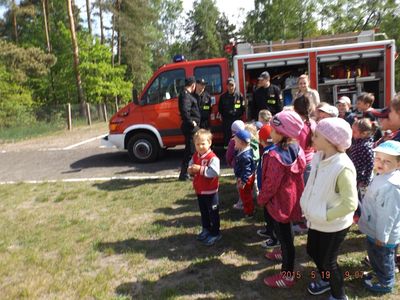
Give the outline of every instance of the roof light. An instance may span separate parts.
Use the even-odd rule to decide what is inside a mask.
[[[178,54],[173,57],[173,61],[174,63],[186,61],[186,60],[185,56],[181,54]]]

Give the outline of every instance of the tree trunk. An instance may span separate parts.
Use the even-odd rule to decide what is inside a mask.
[[[79,52],[76,35],[75,28],[75,24],[72,5],[72,0],[66,0],[67,2],[68,15],[69,19],[71,36],[72,47],[73,49],[74,67],[76,80],[76,84],[78,95],[78,101],[80,105],[81,109],[81,113],[84,112],[85,108],[85,104],[83,94],[80,74],[79,67]]]
[[[16,1],[14,0],[12,2],[12,19],[14,35],[14,40],[17,45],[18,42],[18,38],[17,21],[17,8]]]
[[[101,44],[104,44],[104,40],[105,40],[104,36],[104,32],[103,17],[103,5],[102,0],[99,0],[98,2],[99,10],[100,26],[100,30]]]
[[[90,0],[86,0],[86,6],[87,16],[88,30],[90,35],[92,34],[91,23],[91,19],[90,4]]]
[[[121,65],[122,47],[122,39],[120,27],[120,13],[121,1],[123,0],[116,0],[117,19],[117,49],[118,61],[118,65]]]
[[[49,7],[48,0],[42,0],[43,15],[44,21],[44,26],[46,38],[47,48],[48,53],[52,53],[52,48],[50,40],[50,34],[49,17],[48,19],[49,13]],[[57,103],[56,95],[55,94],[53,70],[54,69],[50,68],[50,74],[49,72],[51,87],[51,92],[50,92],[52,99],[53,103]]]
[[[113,12],[112,19],[112,30],[110,46],[111,50],[111,63],[114,68],[115,61],[114,48],[115,30],[115,15]]]
[[[51,46],[49,33],[48,16],[48,0],[42,0],[43,15],[44,21],[45,32],[46,36],[47,48],[48,53],[52,53]]]

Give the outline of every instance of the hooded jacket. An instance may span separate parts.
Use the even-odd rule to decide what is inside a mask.
[[[234,173],[236,178],[240,178],[243,183],[247,183],[249,179],[252,175],[254,175],[256,167],[255,163],[253,159],[253,151],[249,146],[240,152],[236,154],[235,158]]]
[[[287,223],[293,221],[301,221],[301,211],[299,201],[304,188],[304,183],[303,174],[306,164],[304,153],[299,144],[290,144],[286,150],[276,145],[263,155],[262,162],[262,184],[258,199],[258,204],[266,207],[268,211],[275,221],[282,223]]]
[[[362,213],[358,224],[360,231],[366,234],[371,240],[378,240],[386,244],[385,247],[393,247],[400,243],[400,170],[398,170],[390,173],[376,176],[370,185],[363,199],[361,213]]]

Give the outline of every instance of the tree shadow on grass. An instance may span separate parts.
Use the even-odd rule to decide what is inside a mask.
[[[273,289],[264,285],[263,280],[266,276],[272,275],[280,271],[273,268],[266,269],[265,265],[261,263],[252,263],[239,266],[228,263],[224,263],[222,257],[209,257],[199,261],[195,261],[186,268],[177,272],[173,272],[163,276],[157,280],[145,280],[134,282],[125,282],[116,287],[115,291],[118,296],[130,297],[132,299],[171,299],[175,297],[186,297],[192,299],[214,299],[223,295],[223,299],[302,299],[307,300],[311,299],[320,300],[328,298],[330,292],[317,296],[310,296],[307,291],[307,287],[310,282],[315,279],[315,269],[309,266],[298,268],[296,274],[297,277],[295,286],[289,289]],[[352,298],[356,297],[360,299],[372,296],[361,287],[361,279],[346,279],[345,282],[346,293]]]
[[[113,179],[98,183],[98,182],[92,185],[100,190],[111,191],[125,190],[132,189],[133,189],[142,185],[151,184],[162,183],[166,183],[176,181],[175,179],[166,178],[164,179],[145,179],[141,180],[121,179]]]
[[[244,218],[244,214],[242,210],[232,209],[233,204],[237,202],[238,196],[237,191],[232,179],[227,178],[222,180],[219,189],[219,196],[220,216],[221,220],[230,221],[239,221]],[[178,216],[178,215],[190,212],[197,212],[200,218],[200,214],[197,202],[197,197],[194,192],[189,194],[183,199],[179,199],[174,202],[172,207],[166,207],[158,208],[153,211],[156,213],[163,214],[167,216]],[[249,220],[249,222],[263,222],[263,210],[255,204],[256,210],[255,216],[253,220]]]
[[[159,214],[163,214],[167,216],[177,216],[185,213],[198,211],[197,200],[196,195],[192,194],[188,194],[185,198],[181,199],[179,199],[174,202],[172,207],[164,207],[155,209],[154,212]]]
[[[212,247],[208,247],[195,240],[195,234],[179,234],[163,238],[146,240],[133,238],[125,240],[113,242],[101,242],[96,245],[96,250],[111,254],[140,253],[144,254],[147,258],[152,259],[167,258],[176,261],[180,261],[191,260],[195,258],[204,258],[210,255],[220,255],[225,252],[234,249],[240,249],[245,241],[236,239],[238,235],[244,227],[237,227],[221,231],[223,236],[222,240]],[[232,241],[232,236],[234,237],[235,241]]]
[[[96,250],[110,255],[117,254],[138,253],[142,254],[148,259],[158,259],[167,258],[173,261],[187,261],[200,259],[204,259],[210,256],[219,256],[229,252],[247,259],[251,261],[268,265],[272,263],[264,258],[265,250],[260,247],[261,239],[255,234],[253,224],[248,225],[243,225],[221,230],[222,238],[217,244],[211,247],[206,246],[195,239],[196,234],[185,233],[156,239],[142,239],[132,238],[120,241],[106,242],[100,242],[95,245]],[[305,263],[310,260],[305,251],[305,247],[301,244],[296,246],[296,263]]]
[[[238,266],[224,262],[222,257],[209,257],[199,261],[195,261],[188,267],[182,270],[170,273],[155,281],[147,280],[135,282],[126,282],[119,285],[116,289],[116,294],[120,296],[126,296],[132,299],[167,299],[177,297],[186,297],[192,299],[214,299],[218,297],[223,299],[310,299],[310,295],[307,293],[306,289],[309,279],[300,276],[294,288],[288,289],[274,289],[267,287],[263,284],[263,279],[268,276],[277,272],[275,269],[266,269],[266,265],[261,262],[254,262]],[[311,272],[311,268],[306,268],[302,269],[300,274]],[[313,297],[314,300],[326,299],[326,295]]]
[[[247,224],[222,230],[223,239],[212,247],[206,247],[199,242],[195,241],[195,234],[180,234],[156,240],[141,240],[133,238],[126,240],[114,242],[100,243],[96,247],[99,251],[111,254],[140,253],[150,260],[167,258],[173,261],[192,261],[191,265],[186,269],[163,276],[157,281],[146,280],[122,283],[115,289],[118,295],[131,297],[133,299],[163,299],[181,296],[191,298],[214,299],[222,293],[224,299],[311,299],[306,291],[307,285],[317,277],[315,265],[307,255],[304,241],[296,246],[296,254],[295,269],[298,273],[298,280],[295,287],[291,289],[271,289],[263,285],[263,278],[274,274],[280,271],[281,264],[272,262],[264,258],[265,251],[257,243],[258,238],[255,234],[253,224]],[[349,295],[365,298],[369,296],[366,291],[360,292],[361,283],[359,279],[353,277],[363,270],[356,266],[346,267],[341,266],[343,273],[348,272],[348,278],[346,278],[346,287]],[[195,216],[192,220],[187,218],[179,220],[177,224],[185,222],[195,225]],[[328,295],[321,295],[312,299],[326,299]],[[247,263],[236,265],[243,259],[247,259]],[[228,255],[227,259],[223,258]]]

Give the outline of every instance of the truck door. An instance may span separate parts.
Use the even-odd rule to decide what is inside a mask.
[[[180,69],[168,70],[159,74],[153,81],[147,90],[143,94],[140,100],[142,108],[144,123],[151,125],[158,129],[164,142],[168,144],[165,140],[178,138],[181,134],[180,128],[181,122],[178,106],[178,97],[184,86],[185,76],[185,69]]]

